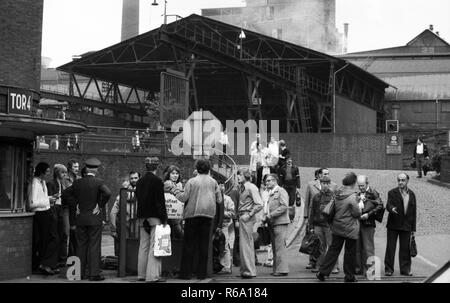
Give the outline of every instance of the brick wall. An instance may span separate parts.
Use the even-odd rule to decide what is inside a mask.
[[[345,168],[386,169],[402,169],[403,165],[402,161],[403,155],[386,155],[386,148],[388,134],[365,134],[349,135],[315,134],[281,133],[278,138],[285,140],[293,158],[294,164],[304,167],[322,167]],[[238,165],[249,165],[250,159],[249,152],[247,146],[246,155],[232,157]],[[409,155],[411,151],[407,150],[405,154]],[[402,143],[401,135],[397,135],[399,136]]]
[[[1,43],[0,52],[0,84],[16,86],[37,90],[38,92],[40,85],[41,43],[42,33],[43,0],[0,0],[0,20],[1,25],[0,38]]]
[[[5,280],[9,279],[22,278],[31,275],[31,264],[32,234],[32,216],[22,217],[0,216],[0,280]]]

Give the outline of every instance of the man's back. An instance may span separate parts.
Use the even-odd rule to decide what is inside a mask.
[[[76,200],[72,200],[72,204],[78,205],[80,213],[77,217],[77,225],[94,225],[101,224],[101,216],[93,215],[92,212],[98,204],[99,209],[105,206],[111,195],[111,191],[103,183],[103,181],[93,176],[88,175],[87,177],[75,180],[71,189],[69,188],[70,195]]]
[[[143,218],[156,217],[162,220],[167,220],[167,215],[165,207],[164,189],[164,185],[161,179],[157,176],[151,172],[147,172],[142,178],[138,180],[136,187],[137,209],[137,218]]]

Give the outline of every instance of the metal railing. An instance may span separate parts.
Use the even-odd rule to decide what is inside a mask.
[[[83,153],[122,153],[145,154],[152,154],[164,156],[170,155],[170,141],[174,134],[167,134],[164,132],[152,132],[148,137],[140,138],[137,144],[132,133],[136,132],[120,130],[119,134],[95,133],[86,133],[74,135],[62,135],[42,136],[37,138],[35,145],[35,151],[45,150],[74,152]]]
[[[229,194],[237,182],[236,178],[237,170],[237,165],[235,161],[230,156],[215,148],[209,149],[214,152],[209,158],[209,159],[213,173],[219,178],[222,176],[225,187],[225,194]]]

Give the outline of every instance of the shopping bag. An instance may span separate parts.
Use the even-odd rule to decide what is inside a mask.
[[[417,251],[417,247],[415,239],[415,236],[413,235],[411,235],[410,240],[410,253],[411,257],[416,257],[418,253]]]
[[[169,193],[164,193],[165,198],[165,202],[168,219],[183,219],[184,203],[178,200],[173,194]]]
[[[257,232],[259,237],[260,243],[261,245],[265,246],[271,244],[271,239],[270,230],[268,226],[264,224],[264,225],[261,226],[257,228]]]
[[[156,257],[171,256],[171,238],[170,236],[171,232],[170,225],[167,224],[165,227],[161,224],[155,226],[155,235],[154,256]]]
[[[314,233],[306,233],[303,239],[300,247],[299,252],[306,254],[311,255],[314,257],[318,257],[320,253],[319,251],[320,247],[320,240],[318,236]]]

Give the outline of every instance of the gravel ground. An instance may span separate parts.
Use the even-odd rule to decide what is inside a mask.
[[[450,189],[433,184],[427,181],[434,175],[433,171],[426,176],[420,179],[416,178],[417,174],[415,171],[408,171],[410,178],[409,187],[416,195],[418,208],[417,229],[417,235],[446,234],[450,234]],[[342,184],[341,181],[346,173],[352,171],[358,174],[363,174],[368,176],[370,185],[374,187],[381,195],[384,204],[386,204],[388,191],[398,186],[397,185],[396,177],[402,171],[386,170],[352,169],[334,168],[330,168],[330,176],[333,181],[338,184]],[[303,198],[306,191],[306,184],[310,181],[314,179],[314,172],[316,168],[300,167],[301,183],[302,184],[301,191]],[[382,224],[377,224],[376,236],[385,236],[386,232],[385,225],[387,221],[387,211]]]

